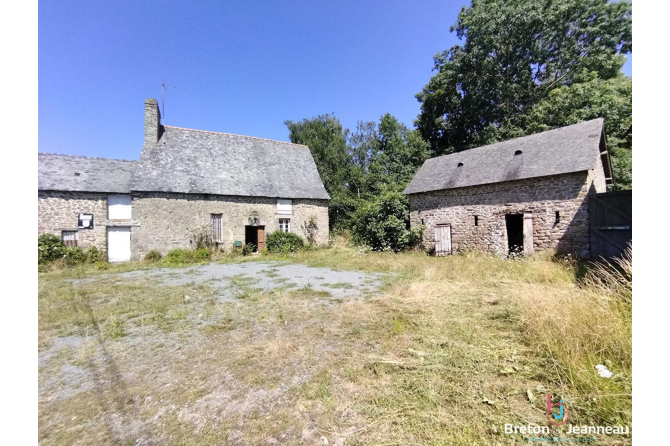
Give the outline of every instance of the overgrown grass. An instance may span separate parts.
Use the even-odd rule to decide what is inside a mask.
[[[346,270],[392,273],[382,278],[384,295],[337,301],[308,287],[292,290],[282,286],[271,291],[256,290],[249,280],[239,275],[230,282],[238,302],[217,303],[207,286],[158,287],[148,281],[115,282],[114,273],[148,266],[143,263],[112,266],[100,273],[92,265],[40,274],[39,316],[40,350],[44,352],[55,338],[90,331],[108,351],[115,368],[90,353],[64,354],[53,367],[41,370],[40,384],[58,376],[60,364],[78,364],[108,372],[93,391],[80,393],[63,400],[42,399],[40,407],[40,440],[58,443],[146,442],[187,444],[266,443],[271,439],[282,444],[321,444],[321,437],[346,439],[346,444],[517,444],[523,437],[503,434],[504,423],[547,425],[544,393],[565,398],[574,424],[631,424],[631,335],[629,299],[625,299],[633,268],[620,267],[616,286],[607,285],[615,278],[599,273],[609,267],[586,267],[593,273],[580,280],[583,264],[552,259],[550,252],[517,262],[471,252],[437,259],[418,252],[395,254],[367,252],[338,242],[334,247],[278,256],[214,257],[219,263],[278,260]],[[604,363],[617,375],[611,379],[599,378],[593,366]],[[598,437],[599,444],[628,444],[631,438]],[[152,334],[138,344],[138,327]]]

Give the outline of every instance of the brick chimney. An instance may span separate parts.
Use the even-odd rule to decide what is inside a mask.
[[[159,140],[163,132],[162,126],[160,123],[160,112],[158,106],[157,99],[150,98],[145,101],[144,130],[144,144],[154,144]]]

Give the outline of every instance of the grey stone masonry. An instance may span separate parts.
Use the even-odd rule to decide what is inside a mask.
[[[107,194],[86,192],[42,191],[38,191],[38,234],[51,233],[61,238],[62,231],[78,231],[78,247],[94,246],[102,251],[106,251],[106,228],[101,224],[107,217]],[[94,222],[94,229],[77,230],[78,218],[79,213],[93,214]]]
[[[160,123],[160,112],[158,106],[157,99],[150,98],[145,101],[144,131],[144,144],[147,145],[155,144],[159,139],[162,133],[162,127]]]
[[[307,234],[304,227],[313,217],[317,225],[316,236],[316,244],[328,244],[328,217],[327,200],[293,199],[293,212],[289,215],[277,214],[277,198],[210,195],[204,194],[183,194],[163,192],[133,192],[133,218],[141,221],[141,226],[131,228],[131,243],[132,259],[139,260],[150,250],[154,249],[164,254],[175,248],[194,248],[192,241],[194,234],[201,231],[211,232],[211,214],[222,214],[222,238],[220,247],[227,250],[233,246],[235,241],[245,241],[245,226],[250,225],[265,226],[266,235],[279,229],[279,219],[290,219],[290,231],[299,235],[306,240]]]
[[[132,220],[108,220],[108,196],[113,194],[90,192],[52,191],[38,191],[38,234],[51,233],[60,237],[63,231],[77,231],[78,245],[84,249],[92,245],[104,253],[107,249],[107,227],[112,226],[133,227],[140,226],[132,210]],[[79,214],[93,214],[93,229],[78,229],[78,220]],[[136,203],[132,203],[133,208]]]
[[[594,170],[476,186],[435,191],[410,195],[410,218],[412,226],[425,225],[423,240],[424,246],[429,249],[435,246],[435,228],[437,224],[451,223],[453,250],[477,250],[505,256],[508,251],[505,214],[531,213],[533,222],[533,243],[535,251],[550,249],[586,258],[590,255],[588,200],[587,195],[605,191],[605,179],[602,167]]]

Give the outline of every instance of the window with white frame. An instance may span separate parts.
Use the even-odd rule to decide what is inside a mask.
[[[290,232],[290,219],[279,219],[279,231],[284,232]]]
[[[75,247],[77,246],[78,238],[78,232],[76,231],[62,231],[62,240],[63,244],[67,247]]]
[[[290,199],[278,199],[277,202],[277,214],[289,215],[292,214],[292,200]]]
[[[222,214],[211,214],[211,233],[213,242],[222,242]]]
[[[111,220],[131,220],[131,195],[108,195],[108,218]]]

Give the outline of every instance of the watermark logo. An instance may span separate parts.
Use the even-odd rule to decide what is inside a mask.
[[[567,423],[569,419],[569,411],[562,398],[559,403],[551,404],[551,395],[547,393],[547,418],[552,425],[559,426],[563,425]],[[559,406],[559,413],[552,413],[552,408]]]

